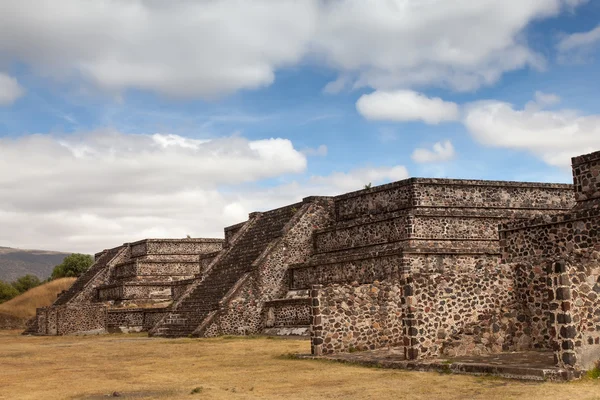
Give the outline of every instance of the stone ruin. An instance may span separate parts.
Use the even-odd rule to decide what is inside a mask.
[[[423,360],[437,357],[533,350],[553,352],[556,367],[585,370],[600,358],[600,224],[600,152],[573,158],[574,185],[492,181],[414,178],[332,197],[307,197],[301,202],[270,211],[251,213],[247,221],[224,229],[224,239],[148,239],[96,253],[96,263],[49,307],[40,309],[25,333],[43,335],[146,331],[152,336],[173,337],[262,334],[303,336],[309,339],[315,356],[391,347],[401,348],[406,360]]]

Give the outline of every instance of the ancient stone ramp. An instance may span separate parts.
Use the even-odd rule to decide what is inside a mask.
[[[98,273],[102,272],[115,257],[126,247],[121,246],[119,247],[104,251],[91,267],[75,281],[75,283],[65,292],[57,298],[53,305],[62,305],[66,304],[72,300],[84,289],[86,285],[94,279]]]
[[[247,226],[240,230],[239,235],[222,256],[218,258],[201,280],[187,295],[176,304],[170,314],[157,325],[150,333],[155,336],[178,337],[191,335],[194,331],[210,314],[218,309],[219,303],[244,275],[252,270],[254,261],[266,250],[270,243],[282,236],[284,227],[301,208],[302,202],[285,207],[262,213],[253,214]]]
[[[119,256],[126,246],[121,246],[110,250],[106,250],[97,256],[94,264],[83,274],[79,277],[69,289],[61,294],[53,304],[52,306],[62,306],[71,302],[80,295],[87,285],[94,280],[101,274],[105,273],[109,267],[109,263]],[[37,316],[30,319],[27,323],[27,328],[23,333],[24,335],[39,334],[38,320]]]

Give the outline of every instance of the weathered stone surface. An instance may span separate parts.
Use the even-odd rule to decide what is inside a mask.
[[[52,307],[39,312],[29,329],[53,335],[78,330],[75,315],[82,319],[81,329],[99,325],[100,313],[94,308],[106,302],[104,324],[114,330],[150,330],[153,335],[172,336],[271,333],[310,335],[313,355],[397,347],[407,360],[497,354],[509,351],[547,350],[560,368],[583,369],[600,357],[600,179],[600,152],[573,158],[574,185],[415,178],[328,198],[307,198],[302,202],[274,210],[251,214],[246,222],[225,228],[225,239],[144,240],[99,253],[95,265]],[[115,306],[131,306],[126,311]]]

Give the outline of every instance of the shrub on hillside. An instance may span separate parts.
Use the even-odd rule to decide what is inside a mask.
[[[36,275],[27,274],[27,275],[20,277],[16,281],[12,282],[12,286],[19,292],[19,294],[23,293],[32,288],[39,286],[41,283],[40,279]]]
[[[0,303],[7,301],[19,295],[20,294],[18,290],[16,289],[10,284],[0,280]]]
[[[78,277],[88,270],[94,262],[94,260],[92,256],[84,254],[75,253],[66,257],[61,264],[57,265],[52,272],[51,279],[55,279],[65,277]]]

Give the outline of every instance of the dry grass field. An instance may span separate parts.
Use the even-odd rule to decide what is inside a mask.
[[[52,281],[31,289],[24,293],[4,303],[0,304],[0,329],[12,329],[25,328],[27,321],[36,314],[36,308],[48,306],[54,302],[61,291],[67,289],[72,285],[76,278],[64,278]]]
[[[600,380],[588,380],[566,383],[541,383],[512,381],[493,378],[377,369],[320,361],[290,359],[286,354],[309,352],[309,343],[305,341],[258,338],[179,339],[173,340],[150,338],[140,335],[118,335],[75,337],[22,337],[15,331],[0,331],[0,399],[107,399],[116,391],[124,399],[403,399],[600,399]]]
[[[62,291],[67,289],[75,282],[76,278],[63,278],[54,280],[31,289],[24,293],[4,303],[0,304],[0,313],[26,319],[33,317],[36,313],[36,308],[50,306],[56,299],[58,294]]]

